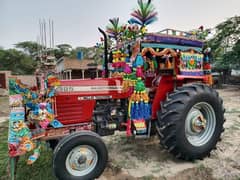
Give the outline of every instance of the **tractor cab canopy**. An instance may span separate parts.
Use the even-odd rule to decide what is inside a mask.
[[[193,49],[196,51],[201,52],[203,47],[203,42],[199,40],[197,40],[196,36],[193,35],[189,33],[183,31],[179,31],[170,29],[166,29],[157,33],[147,33],[149,34],[145,35],[145,39],[141,44],[142,47],[148,47],[150,46],[154,48],[167,48],[176,49],[184,51],[191,49]]]
[[[141,41],[140,46],[140,50],[143,56],[147,56],[147,58],[151,59],[155,58],[157,61],[158,67],[160,71],[165,73],[167,69],[179,70],[172,74],[178,75],[191,76],[203,76],[208,71],[204,71],[204,64],[207,62],[208,58],[203,52],[203,41],[197,39],[196,36],[186,32],[169,29],[164,30],[157,33],[149,33],[145,35],[144,40]]]

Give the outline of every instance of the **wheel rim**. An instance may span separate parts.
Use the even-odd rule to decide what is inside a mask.
[[[98,160],[98,156],[96,150],[92,147],[88,145],[79,145],[71,150],[68,155],[65,162],[67,171],[72,175],[75,176],[84,176],[90,173],[96,166]]]
[[[200,146],[204,145],[209,142],[215,130],[216,122],[216,118],[214,110],[211,105],[205,102],[202,102],[195,104],[190,110],[187,115],[187,117],[185,123],[185,133],[188,141],[194,146]]]

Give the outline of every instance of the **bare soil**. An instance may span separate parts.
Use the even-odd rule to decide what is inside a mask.
[[[1,97],[0,95],[0,117],[5,117],[9,115],[9,108],[8,103],[9,105],[8,98],[7,96]]]
[[[161,147],[157,136],[147,140],[126,138],[124,132],[118,132],[113,136],[105,137],[104,139],[107,145],[109,152],[109,163],[103,175],[98,180],[188,180],[192,179],[201,180],[211,180],[215,179],[230,180],[240,180],[240,87],[234,86],[229,86],[218,90],[220,96],[223,98],[224,106],[226,110],[225,114],[226,120],[225,125],[224,123],[225,130],[222,135],[222,139],[217,145],[217,149],[211,152],[211,156],[204,159],[191,162],[182,161],[175,158]]]

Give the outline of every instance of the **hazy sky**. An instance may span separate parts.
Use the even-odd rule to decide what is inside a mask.
[[[68,43],[74,47],[79,46],[93,46],[100,38],[100,34],[97,29],[97,27],[105,28],[108,23],[109,18],[118,17],[120,18],[120,22],[124,23],[130,19],[130,14],[133,9],[137,7],[137,0],[0,0],[0,46],[7,48],[12,48],[14,43],[27,40],[36,41],[39,31],[39,27],[38,22],[40,18],[50,19],[54,20],[55,36],[55,44]],[[153,4],[154,4],[158,13],[158,21],[148,27],[148,31],[158,31],[165,28],[173,28],[181,30],[189,30],[203,25],[206,27],[212,27],[231,16],[240,15],[240,0],[153,0]]]

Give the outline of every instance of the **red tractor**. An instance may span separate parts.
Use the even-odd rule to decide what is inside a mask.
[[[134,119],[130,119],[129,110],[129,101],[132,92],[124,90],[123,86],[125,79],[121,77],[109,77],[110,72],[108,63],[107,36],[101,29],[99,29],[105,38],[105,78],[96,78],[76,80],[61,80],[60,84],[53,102],[56,119],[60,121],[64,126],[57,129],[49,128],[46,133],[45,139],[49,141],[54,150],[53,167],[56,177],[60,179],[93,179],[100,176],[104,169],[107,163],[108,157],[107,148],[99,136],[113,135],[115,131],[126,131],[128,136],[136,136],[148,138],[156,133],[160,139],[160,144],[177,158],[188,160],[202,159],[210,154],[211,150],[215,148],[220,136],[223,131],[224,115],[223,103],[217,92],[211,88],[211,77],[208,54],[203,51],[203,42],[198,40],[181,36],[166,34],[147,34],[144,39],[140,40],[135,47],[142,57],[149,62],[148,67],[144,69],[143,80],[151,107],[151,118],[143,119],[141,123],[134,124]],[[156,66],[153,73],[149,73],[153,58]]]

